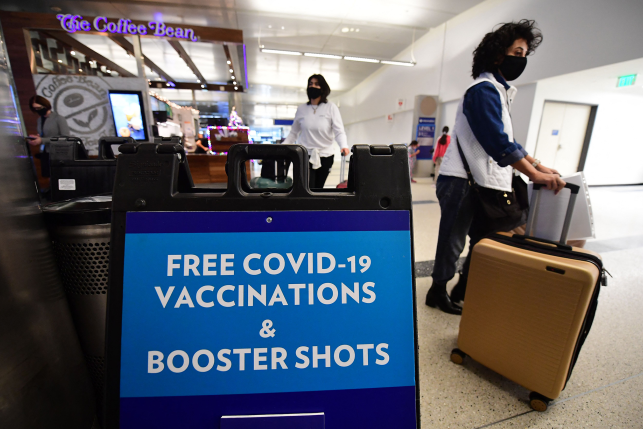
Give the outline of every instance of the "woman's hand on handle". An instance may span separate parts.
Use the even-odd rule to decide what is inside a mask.
[[[348,148],[342,148],[341,150],[341,154],[345,156],[348,156],[350,153],[350,149]]]
[[[552,190],[557,194],[566,186],[566,182],[561,179],[559,175],[555,174],[550,174],[538,172],[528,178],[534,183],[541,184],[545,185],[547,189]]]
[[[557,171],[548,168],[546,169],[553,172],[552,174],[539,171],[531,165],[527,158],[523,158],[512,165],[516,169],[527,176],[532,182],[545,185],[550,190],[554,190],[555,194],[558,194],[564,187],[566,183],[561,179]]]

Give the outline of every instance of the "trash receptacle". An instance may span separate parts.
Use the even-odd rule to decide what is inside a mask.
[[[86,197],[49,204],[43,208],[47,225],[53,245],[56,261],[75,325],[95,390],[99,417],[103,415],[103,395],[105,372],[104,362],[105,352],[105,326],[107,302],[109,256],[111,221],[111,195],[105,196]]]

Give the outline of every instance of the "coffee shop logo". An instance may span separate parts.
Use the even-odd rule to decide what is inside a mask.
[[[63,29],[70,33],[74,33],[78,31],[90,32],[93,31],[127,35],[145,35],[161,37],[165,37],[190,40],[194,42],[198,41],[193,29],[178,27],[176,28],[159,21],[150,21],[146,24],[135,24],[131,20],[122,18],[117,21],[109,21],[108,18],[100,16],[95,18],[91,24],[80,15],[66,14],[60,14],[56,16],[60,22]]]
[[[113,128],[109,106],[108,89],[110,85],[100,78],[80,76],[49,76],[42,79],[37,86],[37,93],[43,96],[51,101],[53,110],[65,118],[72,134],[72,135],[83,138],[88,149],[96,144],[99,137],[113,134]]]

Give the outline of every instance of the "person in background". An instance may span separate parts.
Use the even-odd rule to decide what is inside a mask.
[[[410,143],[408,147],[409,161],[409,170],[410,178],[412,183],[416,183],[417,181],[413,179],[412,174],[415,162],[420,151],[418,142],[415,140]]]
[[[447,282],[454,277],[457,261],[465,245],[467,233],[470,238],[470,249],[482,238],[492,232],[509,231],[525,222],[522,218],[515,224],[506,224],[506,219],[500,222],[487,218],[477,197],[470,184],[462,158],[466,159],[474,179],[478,186],[506,192],[512,192],[512,181],[515,169],[528,176],[530,180],[558,193],[566,185],[556,171],[546,167],[533,158],[515,141],[510,110],[517,89],[507,83],[518,78],[526,66],[528,55],[534,52],[543,39],[533,20],[522,20],[504,24],[494,31],[485,35],[473,54],[472,76],[475,80],[468,88],[458,106],[454,131],[456,143],[447,149],[436,185],[436,191],[441,211],[438,242],[434,267],[432,275],[433,283],[426,297],[426,305],[438,308],[447,313],[459,315],[463,310],[455,303],[464,299],[469,264],[471,255],[469,251],[460,279],[449,296],[446,290]],[[459,147],[463,153],[461,157]]]
[[[196,139],[196,143],[195,154],[206,154],[208,153],[210,149],[209,148],[208,139],[204,136],[203,132],[199,132],[198,137],[198,139]]]
[[[451,138],[448,134],[449,130],[449,126],[444,126],[442,130],[442,135],[438,138],[437,143],[433,155],[433,161],[435,166],[434,175],[434,181],[437,181],[438,176],[441,163],[448,147],[451,141]]]
[[[334,161],[333,139],[339,145],[342,155],[348,155],[350,151],[347,144],[347,140],[341,116],[338,107],[327,99],[331,89],[322,75],[314,74],[308,78],[307,93],[309,101],[305,104],[298,106],[291,130],[283,144],[292,144],[297,143],[305,146],[309,154],[309,185],[310,189],[323,188]]]
[[[31,146],[40,146],[42,143],[42,138],[47,138],[59,136],[69,136],[70,131],[65,118],[53,111],[51,104],[47,99],[41,96],[35,95],[29,100],[29,107],[31,111],[39,115],[37,126],[38,135],[31,135],[26,139]],[[49,177],[49,155],[47,147],[41,146],[41,153],[37,155],[41,162],[41,175],[44,177]]]
[[[242,119],[238,114],[236,110],[236,106],[233,106],[230,115],[228,126],[235,127],[239,127],[244,125]]]

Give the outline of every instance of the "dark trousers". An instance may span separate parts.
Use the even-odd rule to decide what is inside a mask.
[[[334,161],[334,155],[329,157],[320,157],[321,162],[321,166],[317,169],[313,169],[311,164],[309,164],[309,188],[312,189],[318,188],[323,188],[326,180],[329,174]]]
[[[466,244],[466,236],[469,235],[470,241],[469,252],[466,258],[460,282],[465,286],[471,261],[471,249],[483,238],[492,233],[502,231],[508,231],[525,222],[521,220],[514,224],[504,224],[488,219],[484,213],[476,196],[468,183],[468,179],[439,175],[436,185],[436,192],[441,210],[438,242],[434,266],[432,275],[434,284],[445,284],[455,276],[456,264]]]
[[[456,268],[456,263],[466,244],[466,238],[473,219],[474,205],[470,187],[466,179],[456,177],[440,175],[437,180],[436,187],[436,193],[440,205],[441,215],[438,240],[435,261],[432,275],[434,284],[444,285],[455,276]]]

